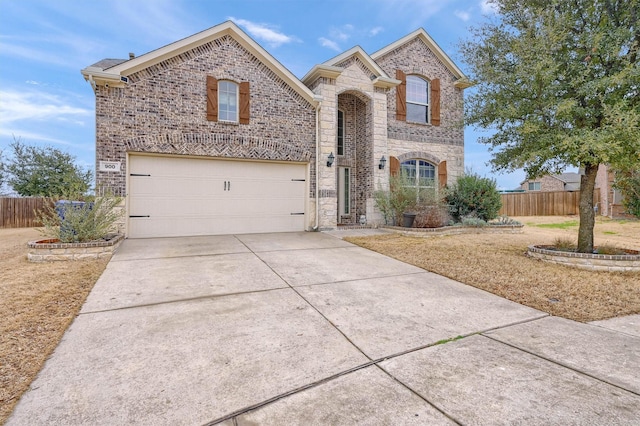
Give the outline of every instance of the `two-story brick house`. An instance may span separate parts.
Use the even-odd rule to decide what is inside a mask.
[[[421,186],[440,186],[453,181],[464,169],[463,90],[470,85],[464,75],[422,28],[370,55],[357,46],[314,68],[300,80],[232,22],[227,22],[143,55],[125,60],[105,59],[81,71],[92,85],[96,96],[96,174],[98,187],[123,196],[126,221],[122,225],[128,237],[174,236],[297,231],[334,228],[339,224],[357,224],[363,216],[368,223],[379,223],[381,218],[373,200],[373,191],[388,186],[389,174],[402,170]]]

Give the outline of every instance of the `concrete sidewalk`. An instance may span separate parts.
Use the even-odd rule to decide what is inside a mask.
[[[8,425],[147,424],[248,424],[377,424],[639,424],[640,412],[640,316],[583,324],[555,317],[350,244],[326,233],[294,233],[136,240],[125,241],[97,283],[78,316],[8,421]]]

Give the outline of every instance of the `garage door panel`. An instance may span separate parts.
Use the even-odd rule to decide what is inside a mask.
[[[129,163],[129,216],[143,216],[129,218],[129,237],[134,238],[165,236],[210,235],[221,234],[300,231],[305,229],[305,218],[306,166],[302,164],[292,164],[201,159],[154,156],[132,156]]]

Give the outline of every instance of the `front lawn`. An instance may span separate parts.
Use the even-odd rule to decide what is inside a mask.
[[[394,234],[385,236],[348,238],[350,242],[495,294],[516,302],[562,317],[584,322],[640,313],[640,273],[595,272],[575,269],[560,265],[546,263],[526,256],[527,246],[535,244],[552,244],[555,238],[577,238],[577,221],[571,217],[524,217],[516,219],[525,224],[524,234],[472,234],[432,237],[411,237]],[[595,239],[596,245],[613,245],[626,248],[640,249],[640,221],[614,221],[597,218]],[[565,225],[575,222],[576,227]]]

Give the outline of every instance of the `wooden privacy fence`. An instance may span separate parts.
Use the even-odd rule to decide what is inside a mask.
[[[565,215],[575,215],[579,214],[579,192],[557,191],[551,191],[547,192],[530,192],[501,194],[502,203],[502,207],[499,212],[500,215],[515,216],[542,216]],[[594,205],[599,206],[600,195],[599,189],[594,192]]]
[[[36,219],[34,211],[42,209],[48,204],[54,202],[48,198],[6,198],[0,197],[0,228],[12,228],[31,227],[42,226]]]

